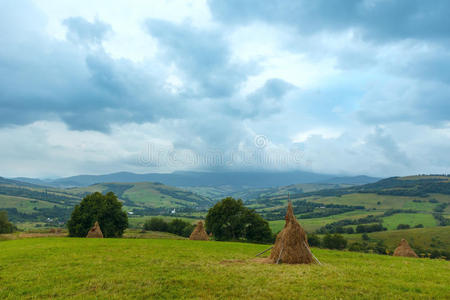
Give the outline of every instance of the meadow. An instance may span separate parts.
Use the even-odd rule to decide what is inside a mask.
[[[270,265],[253,261],[255,254],[267,248],[267,245],[226,242],[208,242],[166,239],[92,239],[67,238],[38,238],[4,241],[0,242],[0,299],[34,298],[72,299],[175,298],[220,298],[224,299],[243,298],[304,299],[447,299],[450,292],[450,261],[406,258],[319,249],[312,249],[323,265]]]

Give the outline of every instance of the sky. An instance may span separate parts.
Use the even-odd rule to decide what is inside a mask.
[[[450,173],[450,32],[450,1],[388,0],[352,0],[206,1],[168,0],[162,1],[0,0],[0,176],[9,177],[27,176],[40,178],[128,171],[140,173],[183,171],[274,171],[297,170],[344,175],[363,174],[382,177],[426,173]]]

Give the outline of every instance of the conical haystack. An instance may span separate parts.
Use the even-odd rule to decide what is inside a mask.
[[[416,253],[414,251],[410,246],[408,242],[404,239],[402,239],[399,245],[394,251],[393,256],[413,257],[418,257]]]
[[[302,264],[309,264],[313,262],[313,257],[308,245],[306,233],[297,221],[294,215],[291,202],[289,202],[285,219],[286,219],[285,227],[277,236],[275,244],[271,252],[270,259],[275,263]]]
[[[103,235],[98,222],[97,220],[92,228],[91,228],[86,237],[89,238],[103,238]]]
[[[209,240],[208,234],[206,232],[204,228],[202,220],[197,223],[197,225],[191,234],[189,238],[191,240]]]

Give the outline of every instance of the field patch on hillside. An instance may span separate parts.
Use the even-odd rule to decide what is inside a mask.
[[[383,226],[387,228],[388,230],[392,230],[397,229],[398,224],[409,224],[412,228],[416,225],[421,224],[425,227],[432,227],[437,225],[436,221],[431,214],[415,213],[399,213],[383,218]]]

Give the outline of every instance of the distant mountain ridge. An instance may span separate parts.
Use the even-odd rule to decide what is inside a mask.
[[[334,175],[320,174],[309,172],[298,171],[278,172],[190,172],[182,171],[184,172],[139,174],[128,172],[123,172],[101,175],[80,175],[69,177],[50,180],[50,179],[45,180],[22,177],[13,179],[16,180],[33,184],[44,185],[56,187],[81,187],[99,183],[118,182],[126,183],[129,182],[160,182],[166,185],[182,187],[207,186],[225,186],[258,188],[282,186],[303,183],[321,183],[344,184],[364,184],[377,182],[380,178],[365,176],[337,177]]]

